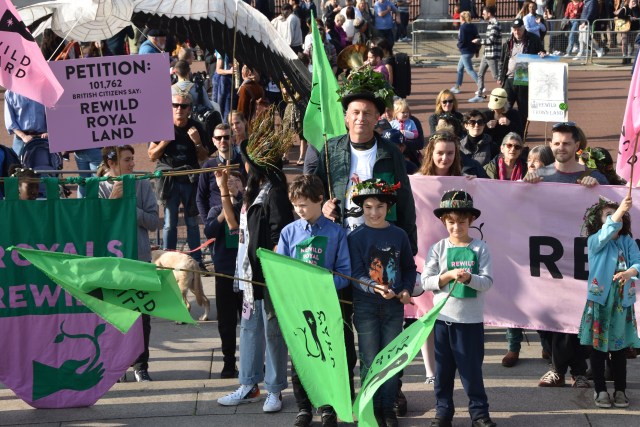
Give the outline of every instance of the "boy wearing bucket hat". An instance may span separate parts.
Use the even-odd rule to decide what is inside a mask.
[[[357,283],[353,283],[353,320],[358,334],[361,382],[365,379],[376,356],[381,350],[401,333],[404,319],[404,304],[408,304],[415,283],[416,269],[408,236],[405,231],[387,221],[386,216],[391,207],[397,200],[396,191],[401,184],[391,185],[379,179],[371,179],[353,184],[352,201],[362,208],[365,223],[347,235],[352,268],[352,276],[371,285],[370,287]],[[396,374],[382,385],[374,397],[374,412],[379,425],[389,427],[397,426],[398,422],[394,407],[398,391],[399,376]]]
[[[469,399],[469,410],[473,427],[492,427],[497,425],[490,419],[488,401],[483,382],[482,367],[484,355],[484,328],[483,324],[484,294],[492,285],[491,260],[487,245],[481,240],[473,238],[469,235],[471,225],[482,213],[473,206],[473,198],[461,189],[444,193],[439,208],[433,211],[447,229],[449,237],[441,240],[430,248],[422,273],[422,288],[434,291],[434,305],[451,293],[451,297],[441,311],[434,327],[436,370],[435,390],[436,398],[436,418],[431,422],[431,427],[450,427],[455,412],[453,398],[455,372],[457,368],[465,391]]]

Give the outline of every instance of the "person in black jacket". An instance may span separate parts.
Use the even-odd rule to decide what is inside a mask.
[[[513,106],[517,103],[517,107],[525,127],[528,117],[528,86],[518,86],[514,85],[514,77],[516,66],[516,55],[520,53],[527,54],[537,54],[542,57],[546,56],[546,52],[540,38],[531,33],[527,32],[524,27],[523,19],[517,18],[511,24],[512,29],[510,38],[503,44],[501,56],[501,69],[498,84],[506,90],[508,97],[508,103]]]

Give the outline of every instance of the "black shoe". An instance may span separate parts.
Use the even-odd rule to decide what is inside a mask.
[[[297,415],[294,423],[294,427],[307,427],[311,425],[312,419],[313,417],[310,411],[304,410],[300,410]]]
[[[405,396],[401,390],[398,390],[397,396],[393,408],[394,413],[399,417],[402,417],[406,415],[408,408],[407,400]]]
[[[484,418],[481,418],[473,421],[472,423],[472,427],[495,427],[498,425],[488,417]]]
[[[337,427],[338,425],[336,412],[332,409],[322,410],[321,422],[322,420],[322,426],[325,427]]]
[[[384,414],[384,426],[387,427],[398,427],[398,420],[396,415],[394,411],[385,411]]]
[[[452,422],[450,421],[452,420],[435,417],[431,422],[430,427],[452,427]]]
[[[237,378],[239,374],[239,372],[235,364],[235,362],[231,362],[229,363],[225,362],[224,366],[219,376],[223,379]]]
[[[139,370],[134,370],[134,376],[137,382],[148,382],[152,381],[146,369],[141,369]]]
[[[379,427],[385,427],[385,422],[383,412],[381,408],[375,408],[374,406],[374,415],[377,423]]]

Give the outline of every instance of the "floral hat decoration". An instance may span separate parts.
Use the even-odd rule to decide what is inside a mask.
[[[476,219],[481,215],[481,211],[473,207],[473,199],[468,193],[462,190],[450,190],[443,195],[440,202],[439,208],[435,209],[434,213],[436,217],[441,218],[446,212],[470,212]]]
[[[400,187],[400,183],[399,182],[394,185],[388,183],[378,178],[361,181],[357,178],[351,180],[354,182],[352,189],[352,201],[361,208],[365,199],[370,197],[374,197],[389,204],[389,206],[394,205],[397,199],[396,192]]]
[[[276,124],[276,115],[279,117],[276,106],[272,106],[260,112],[250,123],[248,139],[243,141],[240,146],[241,152],[245,160],[257,168],[266,172],[274,170],[278,170],[282,168],[282,159],[292,146],[295,135],[293,129],[285,129],[281,124],[278,128]]]
[[[382,74],[374,71],[369,65],[360,70],[351,72],[338,91],[344,110],[348,108],[349,103],[355,100],[363,99],[368,100],[374,103],[380,114],[384,113],[386,108],[391,108],[393,105],[393,100],[395,93],[392,87]]]
[[[590,233],[590,230],[594,230],[598,225],[600,220],[599,216],[604,208],[607,206],[617,206],[618,203],[603,196],[599,196],[598,202],[590,206],[585,212],[583,219],[583,223],[581,229],[581,235],[584,237],[588,237]],[[628,212],[624,214],[628,216]]]

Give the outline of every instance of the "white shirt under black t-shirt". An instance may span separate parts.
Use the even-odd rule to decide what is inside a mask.
[[[375,162],[377,151],[377,142],[370,149],[364,150],[357,150],[350,144],[351,156],[351,164],[349,176],[349,184],[347,190],[346,207],[345,205],[343,224],[348,233],[360,225],[364,223],[364,218],[362,215],[362,209],[352,202],[351,197],[353,182],[352,178],[357,176],[361,182],[373,178],[373,169]]]

